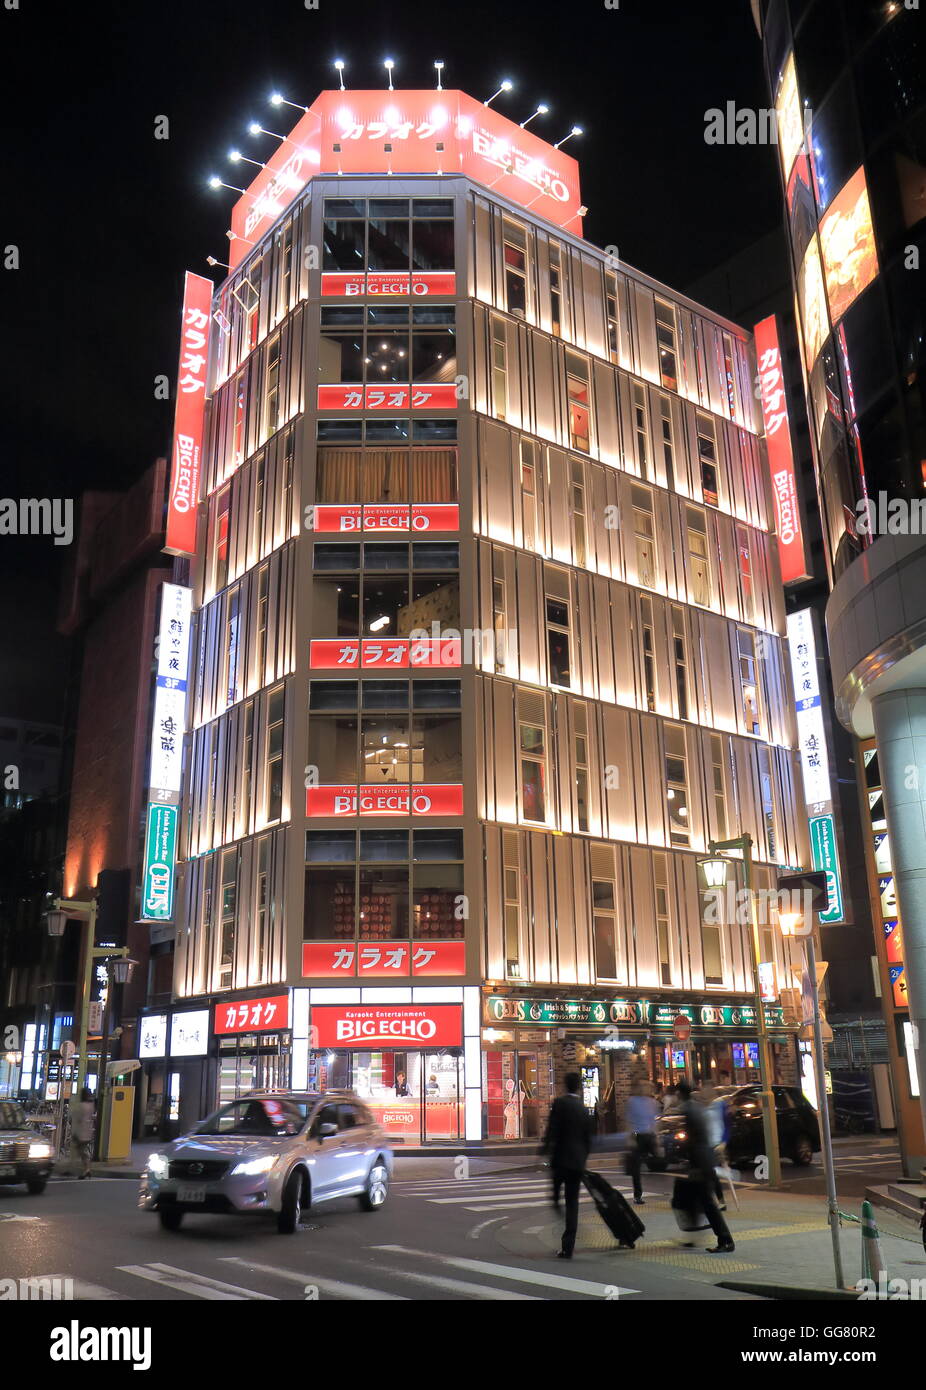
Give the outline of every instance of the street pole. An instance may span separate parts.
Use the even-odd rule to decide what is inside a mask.
[[[831,1233],[836,1288],[845,1289],[841,1252],[838,1202],[837,1198],[829,1113],[827,1098],[822,1031],[816,970],[816,961],[812,925],[806,938],[807,966],[812,995],[814,1047],[813,1053],[827,1193],[828,1217]]]
[[[750,934],[757,1034],[757,1047],[759,1064],[763,1118],[763,1140],[768,1161],[769,1185],[775,1187],[781,1184],[781,1166],[777,1130],[776,1110],[772,1085],[771,1055],[759,973],[760,951],[759,927],[752,881],[752,837],[747,832],[734,839],[719,842],[709,841],[708,854],[724,850],[739,848],[743,854],[743,877],[748,899],[751,929]]]
[[[88,1066],[87,1045],[90,996],[92,985],[97,907],[95,899],[91,899],[88,904],[71,904],[64,900],[57,900],[55,906],[67,911],[74,907],[88,907],[87,917],[81,917],[83,961],[81,985],[76,1090],[76,1100],[81,1099],[86,1080]]]

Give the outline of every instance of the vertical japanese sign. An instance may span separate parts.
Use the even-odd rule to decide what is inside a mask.
[[[176,842],[179,811],[178,806],[149,804],[147,817],[141,899],[141,920],[160,921],[169,920],[173,911],[173,887],[176,862]]]
[[[181,338],[167,517],[165,551],[170,554],[191,556],[195,554],[197,508],[199,496],[208,359],[210,315],[213,287],[211,280],[186,272],[183,302]]]
[[[782,582],[786,585],[808,577],[799,498],[797,488],[790,427],[775,315],[758,322],[754,330],[759,390],[774,502]]]
[[[161,607],[156,658],[156,680],[153,707],[147,817],[141,898],[141,921],[169,921],[173,911],[173,888],[176,855],[189,656],[192,592],[188,587],[165,583],[162,587]]]
[[[821,924],[831,925],[845,920],[835,833],[826,731],[821,700],[812,609],[807,608],[788,614],[787,622],[799,746],[812,852],[812,868],[825,871],[827,877],[828,903],[826,910],[819,915]]]

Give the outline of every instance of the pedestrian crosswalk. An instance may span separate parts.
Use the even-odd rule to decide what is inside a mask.
[[[402,1195],[422,1198],[439,1207],[459,1208],[476,1213],[501,1213],[549,1207],[551,1199],[551,1180],[548,1174],[527,1175],[487,1175],[462,1179],[435,1179],[401,1184]],[[629,1184],[623,1186],[617,1179],[618,1175],[610,1171],[607,1179],[629,1198],[630,1194]],[[580,1203],[592,1203],[583,1187],[580,1193]]]
[[[555,1271],[543,1265],[469,1258],[397,1244],[384,1244],[367,1248],[363,1255],[325,1251],[323,1273],[314,1269],[311,1252],[299,1252],[290,1264],[275,1264],[238,1255],[194,1261],[207,1267],[196,1269],[159,1261],[115,1266],[112,1272],[112,1285],[54,1276],[67,1291],[67,1301],[142,1300],[152,1298],[152,1286],[158,1287],[161,1297],[224,1301],[342,1300],[347,1301],[410,1301],[423,1298],[506,1301],[536,1301],[554,1299],[598,1299],[633,1295],[641,1290]]]

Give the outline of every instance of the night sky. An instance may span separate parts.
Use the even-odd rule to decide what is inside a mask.
[[[343,56],[348,87],[385,86],[384,56],[394,57],[396,87],[432,87],[434,58],[444,60],[443,83],[485,99],[509,76],[516,88],[493,104],[518,122],[546,100],[552,112],[531,123],[536,134],[557,141],[576,123],[587,132],[566,146],[580,163],[588,240],[618,246],[620,258],[679,289],[779,223],[780,197],[772,149],[704,144],[704,111],[717,105],[768,106],[759,42],[747,0],[623,0],[611,11],[599,0],[566,3],[424,4],[320,1],[315,11],[296,0],[70,4],[20,0],[20,10],[0,9],[0,39],[5,57],[2,245],[18,245],[22,269],[3,272],[3,302],[6,345],[2,496],[78,496],[85,487],[124,488],[169,447],[173,406],[154,399],[154,377],[175,374],[180,293],[185,269],[207,274],[206,255],[226,259],[226,230],[234,194],[207,187],[211,172],[239,185],[249,180],[225,158],[230,147],[265,159],[277,143],[245,131],[251,118],[285,134],[299,113],[267,104],[273,89],[304,105],[337,81],[330,60]],[[22,661],[43,642],[64,550],[46,539],[0,539],[0,607],[4,636]],[[170,139],[154,139],[155,118],[169,117]],[[0,675],[0,714],[14,714],[9,695]]]

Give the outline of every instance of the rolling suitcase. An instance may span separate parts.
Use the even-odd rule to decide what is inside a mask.
[[[671,1207],[680,1230],[687,1233],[711,1229],[703,1210],[697,1185],[686,1177],[676,1177],[671,1200]]]
[[[633,1249],[636,1240],[642,1236],[645,1230],[644,1224],[620,1192],[616,1190],[599,1174],[586,1170],[583,1174],[583,1181],[596,1206],[597,1211],[609,1229],[621,1245]]]

